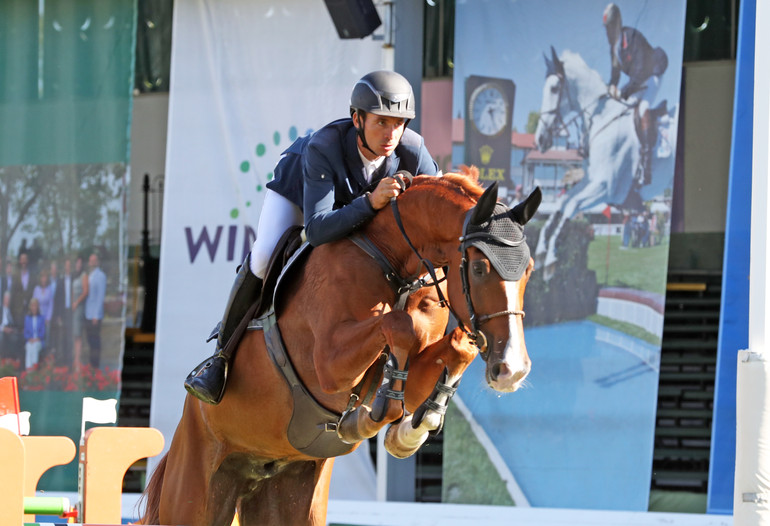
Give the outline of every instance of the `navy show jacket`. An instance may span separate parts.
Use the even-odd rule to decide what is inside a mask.
[[[407,128],[395,150],[373,174],[371,183],[366,183],[365,170],[357,148],[357,133],[351,118],[334,121],[313,133],[298,139],[284,152],[274,171],[274,179],[265,186],[288,199],[304,211],[306,238],[315,246],[342,238],[372,218],[376,212],[372,207],[366,193],[374,189],[381,178],[394,175],[398,170],[406,170],[415,175],[438,175],[439,168],[428,152],[420,135]]]

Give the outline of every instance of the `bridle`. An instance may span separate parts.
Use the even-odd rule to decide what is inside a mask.
[[[542,117],[553,113],[554,117],[550,124],[546,126],[546,132],[552,138],[562,131],[566,131],[567,137],[572,136],[571,127],[575,130],[574,135],[578,136],[578,152],[584,159],[589,157],[589,142],[586,138],[587,134],[582,130],[589,130],[592,119],[592,113],[588,108],[595,106],[602,100],[610,96],[605,92],[583,108],[572,98],[563,74],[553,73],[559,80],[559,92],[556,106],[552,109],[541,113],[539,117],[540,122],[544,122]],[[640,104],[638,100],[632,103],[615,99],[626,108],[604,124],[593,134],[594,138],[613,123],[635,109]],[[570,108],[577,108],[573,117],[567,121],[564,120],[560,110],[563,95],[566,91]]]
[[[540,113],[539,120],[545,125],[543,118],[544,115],[553,115],[553,119],[551,120],[550,124],[546,125],[546,132],[552,139],[564,130],[568,136],[571,136],[570,127],[574,126],[577,135],[579,136],[581,130],[581,126],[585,128],[585,110],[578,105],[572,100],[565,78],[563,74],[553,73],[558,79],[559,90],[557,100],[553,109]],[[569,104],[571,108],[578,108],[573,117],[565,122],[560,110],[563,96],[566,90]]]
[[[465,218],[458,249],[462,254],[460,272],[463,291],[469,313],[471,329],[466,327],[439,287],[440,282],[446,280],[446,271],[444,278],[438,279],[433,264],[422,256],[412,242],[404,229],[396,198],[391,198],[391,207],[397,225],[405,241],[418,258],[431,278],[432,282],[421,281],[422,286],[434,286],[439,298],[439,305],[446,307],[455,318],[459,327],[477,346],[482,357],[486,361],[488,357],[488,343],[486,337],[481,330],[481,326],[490,320],[498,317],[515,315],[523,318],[526,313],[522,310],[505,310],[490,314],[477,315],[471,298],[470,283],[468,277],[468,248],[481,240],[491,241],[514,248],[522,245],[525,241],[524,237],[518,241],[512,241],[492,234],[488,232],[478,232],[468,233],[472,210],[467,213]]]

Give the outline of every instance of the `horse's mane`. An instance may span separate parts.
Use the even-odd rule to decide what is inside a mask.
[[[460,198],[470,198],[474,203],[480,197],[484,190],[478,180],[479,170],[474,166],[461,165],[458,172],[450,172],[446,173],[441,177],[418,177],[414,179],[413,184],[415,188],[427,185],[431,187],[431,191],[435,192],[439,192],[446,198],[453,200]]]
[[[579,53],[565,49],[559,58],[563,62],[568,78],[576,79],[577,78],[584,78],[598,89],[606,90],[606,85],[599,73],[588,65]]]

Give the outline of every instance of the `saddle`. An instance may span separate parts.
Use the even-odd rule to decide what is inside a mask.
[[[292,226],[286,230],[279,240],[273,253],[268,263],[267,270],[263,282],[262,290],[258,299],[257,297],[258,306],[254,314],[254,318],[258,317],[266,311],[273,303],[276,287],[283,271],[286,267],[291,258],[303,244],[302,233],[304,229],[300,226]]]

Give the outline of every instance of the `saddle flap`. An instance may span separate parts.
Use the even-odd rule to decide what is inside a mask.
[[[261,306],[254,316],[258,316],[265,312],[272,304],[275,299],[275,293],[282,275],[287,267],[297,259],[293,257],[303,245],[302,235],[303,229],[301,226],[291,226],[284,233],[279,240],[269,261],[264,279],[260,300]],[[305,245],[310,246],[306,242]]]

